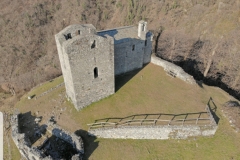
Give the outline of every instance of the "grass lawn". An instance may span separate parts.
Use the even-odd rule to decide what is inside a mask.
[[[221,112],[222,105],[231,98],[228,94],[218,88],[204,85],[202,86],[188,84],[179,79],[168,76],[161,67],[149,64],[142,69],[129,73],[123,76],[116,77],[116,93],[79,111],[76,110],[71,103],[66,100],[65,95],[65,88],[62,86],[43,96],[37,99],[28,100],[27,96],[35,94],[37,96],[43,92],[63,82],[63,77],[57,78],[51,82],[47,82],[40,86],[34,88],[27,94],[22,97],[15,107],[19,109],[22,113],[31,111],[34,116],[43,116],[42,125],[52,116],[54,116],[58,124],[64,128],[72,132],[76,131],[83,136],[85,147],[85,159],[97,160],[101,159],[108,160],[129,159],[133,160],[160,159],[212,159],[240,159],[240,134],[235,132]],[[173,114],[200,112],[204,111],[207,103],[210,97],[212,97],[217,107],[217,114],[220,119],[218,129],[215,136],[211,137],[195,137],[185,140],[133,140],[129,139],[125,140],[104,139],[89,137],[85,134],[88,129],[87,124],[92,123],[98,119],[114,117],[124,117],[136,114],[168,113]]]

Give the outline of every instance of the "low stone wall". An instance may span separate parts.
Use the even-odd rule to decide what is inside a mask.
[[[46,91],[35,97],[35,100],[47,94],[60,87],[64,85],[64,82],[57,85],[58,86],[53,87]]]
[[[206,112],[199,113],[201,114],[206,113],[208,116],[208,118],[202,118],[199,116],[195,120],[194,122],[185,124],[183,122],[188,120],[189,119],[185,119],[181,120],[183,124],[175,125],[177,124],[171,125],[170,123],[167,125],[163,125],[154,123],[150,124],[150,122],[155,120],[150,119],[149,122],[148,120],[149,125],[142,125],[142,121],[141,123],[137,123],[137,121],[132,121],[135,123],[131,123],[131,121],[128,121],[128,123],[118,124],[120,123],[112,123],[112,127],[108,120],[108,125],[106,126],[102,123],[98,123],[98,122],[91,124],[89,124],[90,128],[89,129],[89,135],[91,135],[103,138],[126,139],[185,139],[189,137],[202,136],[212,136],[214,135],[216,131],[218,126],[216,121],[213,116],[213,114],[210,107],[206,105]],[[204,124],[198,122],[202,120],[209,120],[208,122]],[[192,117],[191,120],[193,120]],[[144,119],[147,120],[149,119]],[[122,122],[125,120],[121,121]]]
[[[179,78],[182,79],[182,80],[191,84],[196,84],[196,82],[193,77],[194,76],[192,76],[188,74],[180,67],[174,64],[164,60],[158,57],[154,54],[152,54],[151,59],[151,63],[155,64],[156,65],[163,67],[165,71],[174,73],[178,79]]]
[[[125,139],[185,139],[189,137],[196,136],[213,136],[215,133],[217,129],[217,125],[203,125],[205,126],[189,125],[179,126],[175,125],[172,125],[168,126],[123,126],[115,128],[105,128],[93,129],[89,130],[89,134],[92,135],[103,138]]]

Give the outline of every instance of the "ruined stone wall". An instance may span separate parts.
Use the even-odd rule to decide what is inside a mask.
[[[50,122],[48,124],[48,128],[47,128],[50,133],[55,136],[67,142],[72,145],[74,149],[75,149],[80,153],[83,155],[84,153],[84,148],[82,138],[74,134],[70,133],[67,131],[61,128],[57,125]]]
[[[215,133],[217,129],[217,125],[207,125],[203,126],[191,125],[186,125],[182,126],[176,125],[172,125],[166,126],[168,125],[164,126],[123,126],[115,128],[107,128],[93,129],[89,131],[89,134],[92,135],[103,138],[125,139],[171,139],[169,138],[176,139],[183,139],[194,136],[213,136]]]
[[[12,135],[13,140],[15,144],[19,150],[19,151],[24,158],[28,160],[51,160],[53,159],[49,156],[45,156],[47,155],[42,154],[40,150],[34,147],[31,147],[31,145],[30,140],[26,137],[24,133],[20,133],[19,130],[18,115],[16,114],[11,117]]]
[[[178,78],[182,79],[182,80],[191,84],[196,84],[196,82],[193,77],[194,76],[192,76],[188,74],[180,67],[172,63],[166,61],[158,57],[157,58],[155,54],[154,53],[151,57],[151,63],[152,63],[159,66],[163,67],[165,71],[170,72],[171,72]]]
[[[32,144],[31,143],[28,137],[26,137],[24,133],[20,133],[19,130],[19,116],[20,115],[16,114],[11,117],[12,135],[13,140],[19,150],[19,151],[24,158],[28,160],[50,160],[54,159],[50,156],[47,156],[41,151],[39,149],[35,147],[31,147]],[[74,134],[72,134],[62,129],[58,126],[55,124],[49,122],[48,124],[48,128],[47,128],[52,134],[53,135],[69,143],[73,146],[73,148],[77,150],[78,154],[75,154],[73,157],[72,155],[72,160],[81,160],[83,156],[84,152],[84,148],[82,139],[76,135]]]

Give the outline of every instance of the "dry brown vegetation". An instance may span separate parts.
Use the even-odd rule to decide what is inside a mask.
[[[55,34],[70,24],[82,23],[92,23],[98,30],[135,24],[142,19],[148,21],[149,27],[159,37],[156,48],[157,55],[181,66],[196,78],[212,85],[217,85],[232,93],[239,98],[240,84],[240,71],[239,67],[240,52],[239,26],[240,20],[240,0],[204,0],[200,1],[194,0],[190,1],[186,0],[179,1],[175,0],[154,0],[150,1],[142,0],[66,0],[59,1],[47,0],[37,1],[1,0],[0,25],[1,36],[0,41],[0,111],[13,112],[15,103],[28,90],[40,83],[61,75],[61,71],[54,38]],[[199,110],[207,101],[209,96],[213,96],[219,107],[228,100],[229,96],[218,89],[204,85],[204,89],[189,87],[185,84],[174,80],[177,85],[171,85],[172,79],[164,80],[155,78],[143,88],[139,88],[137,81],[130,81],[121,88],[117,94],[93,105],[79,113],[75,111],[73,107],[64,100],[64,87],[54,91],[49,97],[41,99],[35,103],[25,100],[19,101],[21,112],[30,111],[34,114],[41,109],[46,118],[55,110],[55,114],[60,114],[59,123],[72,131],[76,128],[86,130],[86,123],[90,123],[99,118],[114,116],[122,117],[133,114],[157,111],[159,105],[162,105],[161,112],[175,112],[178,104],[177,112],[185,112],[184,107],[187,103],[188,111],[192,111],[190,106],[196,106]],[[128,159],[160,159],[166,157],[165,159],[202,159],[202,152],[206,158],[215,159],[239,159],[240,155],[238,151],[239,145],[239,137],[230,127],[227,120],[220,113],[220,128],[213,139],[200,138],[196,141],[152,141],[98,140],[92,139],[93,144],[87,141],[87,146],[91,148],[98,147],[93,154],[86,152],[90,159],[122,159],[119,155],[123,155]],[[18,159],[19,155],[13,145],[11,138],[5,138],[5,155],[11,159]],[[37,95],[56,83],[47,83],[34,91]],[[157,70],[152,69],[151,77],[162,75]],[[9,86],[17,92],[17,96],[12,96],[9,91]],[[146,100],[145,96],[153,98],[154,102]],[[142,106],[141,109],[135,109],[128,106]],[[129,101],[131,97],[136,97],[136,101]],[[183,86],[181,90],[175,90],[180,87],[179,82]],[[149,87],[157,87],[149,92]],[[122,112],[122,108],[127,108],[127,112]],[[122,146],[127,146],[122,150],[117,150]],[[72,126],[64,125],[67,121]],[[66,107],[66,112],[60,110]],[[230,114],[236,113],[229,110]],[[138,91],[138,94],[130,91]],[[63,81],[58,79],[57,82]],[[126,87],[130,87],[129,91]]]
[[[136,25],[139,20],[144,19],[148,21],[149,27],[157,35],[160,28],[161,34],[158,42],[157,51],[157,55],[163,58],[181,65],[185,70],[193,75],[198,79],[202,79],[207,83],[213,85],[217,85],[238,97],[240,88],[239,54],[240,42],[239,36],[240,10],[240,2],[237,0],[223,0],[185,1],[167,0],[163,1],[159,0],[148,1],[140,0],[68,0],[58,1],[53,0],[35,1],[21,1],[15,0],[11,1],[3,0],[0,3],[1,8],[0,19],[0,31],[1,35],[0,44],[0,84],[4,90],[8,91],[8,83],[18,92],[29,89],[39,83],[57,76],[61,74],[61,72],[54,39],[54,35],[67,26],[71,24],[82,23],[92,23],[98,30],[127,25]]]

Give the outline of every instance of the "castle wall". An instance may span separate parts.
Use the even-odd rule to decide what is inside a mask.
[[[24,133],[20,133],[19,130],[19,116],[18,114],[14,114],[11,118],[12,136],[12,138],[15,144],[19,150],[19,151],[23,158],[27,159],[28,160],[51,160],[53,159],[49,156],[47,156],[41,152],[38,148],[32,147],[29,139]]]
[[[132,39],[129,41],[123,43],[117,44],[114,45],[114,52],[115,70],[115,75],[119,75],[133,70],[138,69],[143,67],[143,64],[149,63],[151,59],[151,49],[152,45],[151,41],[151,37],[148,37],[146,40],[147,42],[145,47],[145,40],[136,39]]]
[[[105,38],[94,34],[90,34],[80,37],[82,38],[76,37],[71,41],[64,44],[65,51],[68,56],[69,62],[71,68],[73,85],[75,97],[74,96],[72,100],[78,110],[92,103],[108,96],[114,93],[115,87],[114,82],[115,84],[114,73],[114,59],[113,38],[109,36]],[[91,47],[94,46],[94,48]]]
[[[177,78],[181,79],[186,82],[192,84],[196,84],[196,82],[194,78],[190,75],[185,72],[182,68],[174,64],[162,59],[159,57],[157,57],[154,53],[151,57],[151,63],[152,63],[159,66],[163,67],[166,72],[170,72],[174,73]]]
[[[150,63],[151,59],[152,49],[152,35],[147,36],[149,35],[147,35],[146,42],[144,42],[145,44],[144,50],[143,63],[144,64]]]
[[[72,80],[72,76],[70,68],[68,55],[65,53],[62,45],[63,42],[67,40],[62,36],[64,35],[58,36],[60,35],[56,35],[55,38],[57,46],[58,54],[61,66],[62,74],[64,79],[66,91],[66,94],[70,97],[74,97],[74,90]]]
[[[66,91],[67,96],[71,99],[74,105],[76,104],[75,90],[74,89],[73,74],[72,70],[69,60],[70,60],[69,56],[65,51],[63,48],[64,67],[63,71],[64,73],[64,79]]]
[[[70,59],[69,55],[65,52],[65,45],[63,44],[68,44],[70,41],[78,36],[83,36],[96,33],[96,30],[94,26],[90,24],[85,24],[87,25],[71,25],[67,27],[61,31],[57,34],[55,36],[59,58],[60,59],[61,67],[65,84],[66,92],[67,96],[72,100],[72,104],[73,103],[75,107],[77,104],[75,93],[75,90],[73,81],[73,77],[74,73],[72,70],[72,65],[70,65]]]
[[[207,125],[203,126],[193,125],[183,125],[185,126],[174,125],[166,126],[168,125],[164,126],[123,126],[115,128],[105,128],[95,129],[89,130],[89,134],[92,135],[103,138],[125,139],[185,139],[189,137],[202,136],[213,136],[215,133],[217,129],[217,125]]]

